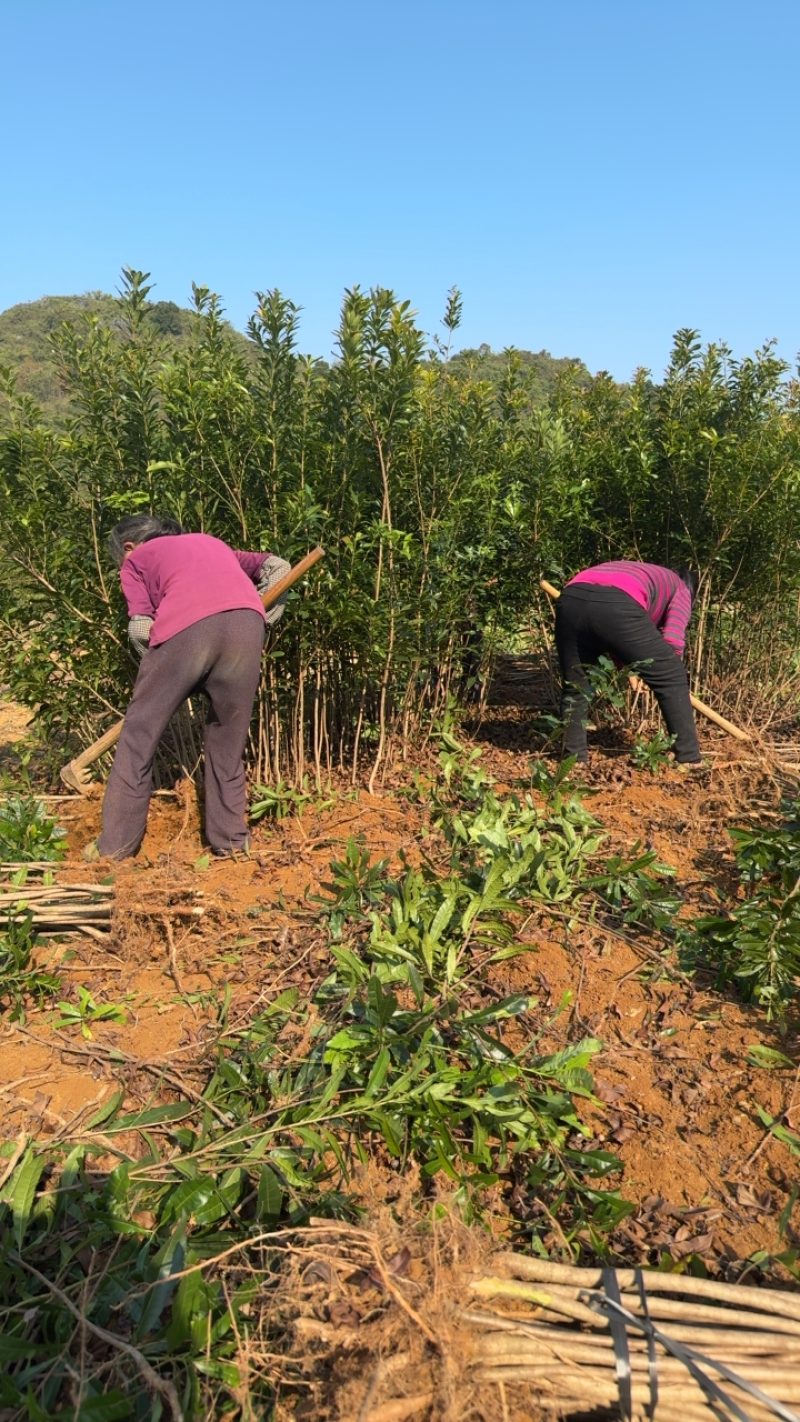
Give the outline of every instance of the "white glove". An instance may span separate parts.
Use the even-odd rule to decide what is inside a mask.
[[[258,592],[262,595],[268,591],[291,570],[291,564],[275,555],[270,554],[264,561],[260,571],[257,583]],[[282,596],[274,605],[265,612],[266,624],[272,628],[280,619],[283,613],[288,593]]]
[[[129,640],[140,659],[148,649],[150,634],[154,619],[144,615],[136,615],[129,620],[128,629]]]

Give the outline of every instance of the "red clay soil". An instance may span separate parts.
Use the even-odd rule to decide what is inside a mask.
[[[53,1031],[54,1012],[30,1010],[24,1027],[4,1022],[0,1062],[0,1114],[5,1138],[26,1130],[50,1139],[72,1131],[123,1083],[132,1099],[150,1100],[170,1082],[196,1082],[205,1029],[230,987],[229,1021],[242,1022],[291,982],[307,996],[331,969],[327,939],[311,902],[351,834],[361,837],[374,858],[388,857],[396,869],[400,850],[413,854],[425,810],[396,793],[411,774],[397,772],[382,794],[342,793],[300,817],[254,827],[252,859],[240,863],[206,858],[193,799],[165,793],[154,798],[145,844],[137,859],[118,866],[83,864],[79,850],[99,832],[101,792],[53,804],[69,834],[69,862],[58,874],[66,881],[96,882],[113,872],[116,888],[112,941],[107,945],[76,937],[42,949],[38,960],[58,963],[67,1000],[81,983],[97,1001],[123,1005],[127,1025],[96,1024],[89,1041],[75,1028]],[[621,1193],[637,1207],[613,1238],[621,1254],[644,1261],[699,1253],[715,1271],[735,1271],[759,1249],[777,1253],[800,1240],[790,1220],[779,1239],[779,1221],[798,1169],[785,1147],[764,1131],[756,1105],[800,1131],[800,1093],[795,1068],[764,1070],[748,1063],[748,1046],[760,1042],[800,1061],[796,1019],[782,1038],[761,1013],[703,979],[669,975],[657,958],[594,925],[561,937],[526,937],[529,952],[496,968],[490,987],[501,993],[524,990],[539,1000],[528,1021],[543,1032],[543,1051],[592,1034],[604,1043],[593,1067],[602,1108],[581,1108],[595,1145],[616,1151],[624,1163]],[[779,784],[752,756],[715,737],[705,740],[715,768],[702,783],[665,770],[658,778],[632,769],[626,754],[596,749],[585,779],[593,793],[587,804],[610,834],[608,850],[645,843],[674,868],[689,911],[707,913],[734,890],[726,826],[777,812]],[[532,742],[522,714],[508,709],[473,729],[485,763],[502,788],[526,773]],[[543,1228],[536,1201],[505,1183],[491,1203],[499,1221]],[[551,1025],[546,1025],[567,993],[567,1004]],[[559,1233],[550,1230],[544,1241],[557,1246]]]

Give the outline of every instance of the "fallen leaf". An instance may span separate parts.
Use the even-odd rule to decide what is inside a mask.
[[[595,1078],[594,1085],[594,1092],[605,1104],[613,1104],[620,1099],[625,1097],[626,1093],[626,1089],[619,1085],[615,1085],[601,1078]]]
[[[338,1327],[355,1327],[361,1324],[362,1317],[347,1300],[340,1300],[331,1304],[328,1311],[330,1322]]]
[[[333,1271],[329,1263],[323,1260],[313,1260],[303,1272],[303,1282],[308,1283],[319,1281],[329,1285],[333,1282]]]
[[[610,1138],[620,1145],[625,1143],[637,1134],[635,1128],[628,1126],[622,1126],[613,1132]]]
[[[371,1290],[383,1293],[385,1289],[380,1273],[374,1268],[369,1269],[361,1269],[349,1276],[347,1282],[356,1287],[363,1293]]]
[[[675,1242],[672,1247],[673,1254],[678,1257],[684,1257],[690,1254],[702,1254],[712,1247],[714,1236],[712,1231],[681,1242]]]
[[[388,1261],[387,1266],[388,1272],[398,1277],[402,1277],[407,1273],[412,1258],[410,1250],[406,1247],[404,1247]]]

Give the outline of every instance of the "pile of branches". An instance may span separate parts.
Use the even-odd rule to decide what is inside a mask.
[[[800,1399],[800,1295],[653,1271],[579,1268],[507,1253],[495,1257],[496,1274],[473,1279],[471,1289],[478,1298],[492,1301],[491,1309],[467,1309],[461,1317],[475,1333],[474,1377],[485,1383],[527,1384],[538,1405],[569,1414],[602,1407],[618,1410],[624,1418],[658,1418],[660,1422],[711,1422],[713,1417],[748,1417],[752,1422],[796,1418]]]
[[[3,921],[16,925],[28,925],[36,935],[60,935],[78,932],[102,942],[109,938],[115,885],[66,883],[53,881],[53,864],[49,862],[19,864],[5,864],[0,871],[0,911]]]
[[[800,1294],[652,1271],[567,1266],[512,1253],[490,1253],[490,1243],[449,1219],[398,1248],[372,1231],[321,1222],[288,1247],[294,1259],[279,1293],[289,1335],[276,1418],[294,1416],[297,1404],[304,1415],[367,1422],[402,1422],[406,1418],[481,1418],[488,1422],[515,1416],[577,1416],[599,1409],[632,1422],[656,1417],[661,1422],[773,1422],[798,1422],[800,1402]]]

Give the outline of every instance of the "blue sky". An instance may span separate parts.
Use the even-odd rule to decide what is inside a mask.
[[[243,327],[256,290],[277,286],[302,306],[301,347],[328,356],[344,287],[389,285],[418,308],[424,329],[436,331],[451,284],[464,292],[464,321],[456,345],[517,346],[578,357],[625,380],[638,364],[662,372],[674,330],[687,324],[745,354],[772,336],[792,362],[800,348],[800,298],[796,276],[799,192],[797,70],[800,12],[796,0],[493,0],[222,0],[0,0],[0,120],[4,137],[0,237],[0,309],[47,294],[114,288],[123,263],[152,271],[158,298],[186,303],[192,279],[220,292],[233,323]]]

